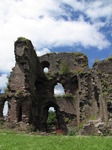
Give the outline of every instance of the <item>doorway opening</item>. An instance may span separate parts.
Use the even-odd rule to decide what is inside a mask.
[[[54,131],[57,127],[58,126],[57,117],[57,111],[55,107],[49,107],[47,111],[47,118],[46,122],[47,126],[47,131],[50,132]]]
[[[58,106],[56,104],[49,102],[51,103],[47,103],[43,109],[42,122],[42,124],[41,128],[43,125],[43,129],[47,130],[46,131],[46,132],[50,132],[55,131],[56,128],[58,128],[59,114]]]
[[[56,111],[54,107],[49,107],[48,111],[47,124],[48,128],[52,129],[53,127],[54,129],[57,123],[56,115]]]

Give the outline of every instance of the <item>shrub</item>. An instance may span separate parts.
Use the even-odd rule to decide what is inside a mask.
[[[48,124],[50,125],[55,123],[56,121],[56,112],[51,110],[48,112],[48,116],[47,123]]]
[[[2,128],[4,121],[2,120],[0,120],[0,128]]]
[[[68,136],[72,136],[76,135],[76,129],[74,128],[70,128],[68,131],[68,135],[67,133]]]
[[[35,131],[40,132],[37,130],[36,129],[33,125],[29,125],[27,129],[29,132],[34,132]]]
[[[94,63],[98,63],[100,61],[97,57],[95,60],[94,58]]]

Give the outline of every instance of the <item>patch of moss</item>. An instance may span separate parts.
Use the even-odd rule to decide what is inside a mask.
[[[97,58],[95,59],[94,60],[93,66],[101,61]]]
[[[106,96],[107,95],[107,91],[104,91],[103,94],[103,96]]]
[[[18,37],[17,41],[27,41],[29,40],[23,37]]]
[[[62,62],[60,66],[60,73],[63,74],[69,74],[70,72],[69,68],[66,62]]]
[[[104,61],[108,62],[111,58],[112,60],[112,56],[110,56],[104,60]]]
[[[28,46],[26,45],[25,44],[24,49],[28,50]]]
[[[80,52],[76,52],[74,53],[75,57],[81,56],[83,54]]]
[[[73,95],[71,93],[67,93],[62,96],[65,98],[73,98]]]
[[[18,89],[20,90],[17,90],[15,94],[17,95],[15,96],[21,96],[23,94],[23,90],[22,89]]]
[[[90,115],[92,116],[88,119],[91,120],[96,120],[96,117],[94,115]]]

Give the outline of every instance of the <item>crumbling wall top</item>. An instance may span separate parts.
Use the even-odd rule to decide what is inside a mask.
[[[43,69],[46,67],[48,67],[50,72],[55,73],[61,73],[65,70],[69,72],[74,72],[87,70],[88,68],[88,61],[87,57],[83,54],[78,52],[74,53],[67,53],[63,52],[65,53],[52,53],[44,55],[40,57],[39,58],[40,61]]]

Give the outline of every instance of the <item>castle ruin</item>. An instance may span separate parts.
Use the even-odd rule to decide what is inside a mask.
[[[112,123],[110,123],[112,116],[112,57],[98,62],[94,62],[92,70],[88,66],[88,61],[87,57],[83,54],[78,52],[74,53],[51,53],[44,55],[40,57],[37,57],[36,52],[30,40],[23,38],[19,38],[15,43],[15,53],[16,63],[11,73],[9,80],[7,93],[3,95],[0,95],[0,118],[3,118],[3,109],[5,101],[8,101],[8,114],[6,118],[6,122],[10,123],[14,128],[17,126],[19,127],[24,126],[25,129],[27,126],[32,125],[37,129],[41,131],[47,131],[47,125],[48,109],[53,106],[56,112],[57,127],[62,130],[66,133],[70,127],[78,126],[83,123],[87,124],[86,123],[91,120],[96,120],[100,118],[100,122],[109,123],[109,127],[107,128],[112,128]],[[55,96],[54,92],[54,88],[57,83],[61,83],[64,88],[65,94],[61,96]],[[84,129],[89,131],[89,127],[93,125],[90,121],[90,126],[85,126]],[[45,73],[43,69],[47,67],[48,69],[48,73]],[[93,128],[92,126],[92,131],[94,131]]]

